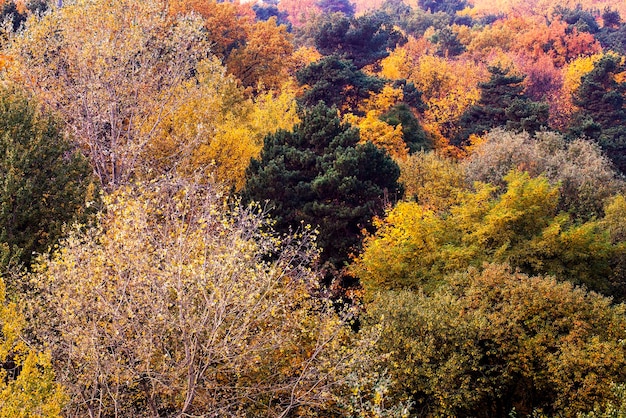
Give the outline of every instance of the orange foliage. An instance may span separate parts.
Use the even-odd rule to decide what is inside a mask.
[[[192,11],[201,15],[204,20],[204,25],[207,31],[207,36],[212,44],[211,52],[223,58],[228,54],[248,37],[249,30],[255,21],[255,14],[250,5],[237,2],[229,2],[219,3],[209,0],[175,0],[170,3],[170,9],[172,14],[185,13]]]
[[[244,45],[237,49],[228,57],[226,64],[229,72],[238,77],[244,86],[255,88],[259,84],[271,89],[278,88],[288,76],[288,70],[291,66],[290,61],[293,50],[292,37],[287,31],[285,25],[276,26],[276,18],[273,17],[266,21],[260,21],[253,26]]]

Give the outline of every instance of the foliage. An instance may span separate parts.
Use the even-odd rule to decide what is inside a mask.
[[[317,255],[312,248],[311,230],[301,229],[298,234],[278,235],[271,232],[269,219],[257,209],[225,201],[219,188],[164,178],[152,182],[123,188],[106,198],[106,208],[97,227],[70,235],[53,255],[43,258],[29,280],[36,286],[33,331],[51,346],[58,378],[66,387],[72,399],[66,410],[69,416],[215,415],[224,416],[271,416],[306,415],[306,411],[333,407],[333,395],[339,390],[352,356],[350,349],[342,347],[349,332],[333,309],[321,298],[312,297],[317,291],[317,274],[308,267]]]
[[[316,4],[321,9],[322,13],[342,13],[349,17],[353,17],[355,12],[355,8],[353,3],[348,0],[318,0]]]
[[[624,190],[624,183],[613,168],[610,162],[602,153],[597,144],[583,139],[568,141],[560,134],[548,132],[539,132],[532,136],[527,133],[515,133],[496,128],[486,135],[483,141],[474,147],[470,155],[461,164],[469,182],[479,181],[505,188],[504,177],[513,169],[527,171],[532,178],[543,174],[554,185],[558,185],[560,198],[558,209],[569,212],[575,219],[588,220],[603,216],[603,208],[608,198]]]
[[[140,157],[167,108],[172,106],[171,90],[192,77],[199,61],[205,58],[208,50],[201,23],[196,17],[171,15],[159,0],[136,1],[80,0],[51,11],[39,19],[34,16],[30,18],[23,32],[15,38],[11,52],[16,56],[16,64],[9,75],[33,91],[50,108],[59,113],[63,121],[90,161],[101,183],[106,190],[112,190],[132,179],[142,166]]]
[[[612,398],[611,382],[624,380],[626,356],[624,345],[625,330],[624,305],[612,306],[609,299],[548,277],[529,277],[500,265],[488,265],[481,271],[474,269],[446,278],[446,284],[431,293],[398,290],[373,293],[367,307],[367,324],[382,324],[382,331],[378,346],[380,356],[384,359],[380,366],[386,368],[394,384],[387,395],[392,399],[411,397],[414,402],[413,414],[424,416],[469,416],[482,417],[507,416],[511,410],[528,417],[536,409],[550,416],[574,416],[579,412],[589,411],[596,404]]]
[[[315,37],[315,46],[323,55],[334,55],[353,62],[357,69],[378,62],[389,54],[387,49],[392,49],[406,41],[402,34],[393,27],[390,17],[381,12],[375,12],[351,19],[341,15],[331,15],[319,23],[319,27]]]
[[[401,125],[392,126],[380,119],[376,111],[368,111],[364,117],[359,117],[352,114],[347,114],[343,119],[348,123],[358,128],[362,144],[369,142],[387,151],[391,157],[397,160],[404,158],[408,155],[408,149],[403,137],[403,130]]]
[[[90,211],[88,206],[98,200],[91,169],[84,157],[66,141],[56,120],[48,114],[39,111],[35,100],[15,87],[3,86],[0,90],[0,265],[3,271],[9,264],[24,264],[29,267],[33,254],[45,252],[61,237],[65,223],[84,222]]]
[[[616,400],[608,402],[604,405],[596,405],[592,411],[583,414],[579,414],[577,418],[620,418],[626,415],[626,387],[622,384],[614,384],[613,389]]]
[[[257,22],[251,30],[246,41],[229,55],[226,64],[229,71],[239,79],[244,86],[255,88],[260,84],[265,88],[274,89],[280,86],[288,75],[287,70],[290,66],[289,60],[293,51],[293,43],[285,25],[277,25],[276,18],[271,18],[266,21]]]
[[[477,183],[474,191],[458,191],[458,200],[446,210],[439,212],[414,202],[401,202],[388,213],[386,218],[378,222],[378,231],[365,240],[363,252],[350,269],[361,281],[366,290],[417,288],[431,289],[437,286],[446,275],[473,266],[479,268],[485,262],[508,263],[513,267],[529,274],[546,274],[610,294],[613,290],[610,277],[612,260],[624,256],[624,243],[613,243],[609,234],[600,221],[593,220],[583,223],[573,222],[570,216],[558,211],[559,191],[557,186],[551,186],[545,177],[530,178],[528,174],[512,171],[505,177],[506,191],[494,197],[495,186]]]
[[[312,63],[296,73],[297,81],[302,85],[308,86],[301,99],[302,104],[309,107],[317,105],[320,101],[330,107],[335,106],[349,110],[356,110],[360,101],[369,97],[371,92],[379,92],[383,87],[384,81],[376,77],[369,75],[357,69],[350,61],[331,56]]]
[[[405,79],[413,83],[422,94],[422,99],[426,106],[423,117],[424,121],[423,127],[431,133],[437,131],[448,139],[455,135],[459,117],[471,106],[477,103],[480,97],[479,82],[484,79],[484,69],[470,61],[460,60],[447,60],[442,57],[427,55],[419,55],[421,49],[416,40],[409,40],[405,47],[396,49],[383,61],[381,74],[386,77]]]
[[[464,0],[418,0],[418,4],[422,9],[432,12],[430,13],[444,12],[450,14],[454,14],[459,11],[465,8],[468,3]]]
[[[297,120],[294,91],[286,84],[280,93],[269,92],[257,95],[256,100],[248,99],[234,77],[227,72],[217,59],[199,63],[195,78],[171,93],[174,98],[172,108],[167,108],[165,116],[157,115],[153,117],[162,119],[157,126],[142,158],[146,161],[148,170],[141,175],[146,178],[154,178],[164,173],[173,172],[182,177],[191,178],[200,175],[206,179],[211,178],[237,190],[242,189],[246,169],[251,158],[257,157],[262,147],[264,136],[279,129],[290,129]]]
[[[461,145],[471,134],[482,134],[495,127],[504,126],[508,129],[516,131],[526,131],[532,133],[547,125],[548,115],[548,107],[545,103],[533,102],[523,93],[524,88],[522,84],[523,78],[513,75],[509,75],[507,70],[497,67],[490,67],[491,78],[488,82],[480,83],[481,93],[480,99],[477,104],[467,109],[459,121],[462,129],[455,142]]]
[[[574,93],[573,102],[579,109],[574,116],[570,130],[570,136],[586,136],[597,141],[606,154],[613,162],[619,171],[626,172],[626,129],[621,122],[626,119],[626,111],[624,107],[626,92],[626,81],[620,81],[618,74],[623,73],[625,69],[620,56],[607,54],[595,63],[594,69],[582,77],[581,84]]]
[[[401,198],[401,189],[397,182],[399,171],[397,166],[386,153],[369,142],[360,145],[358,131],[347,124],[341,123],[336,111],[321,104],[302,114],[300,123],[295,126],[292,132],[280,131],[267,137],[259,158],[252,161],[248,171],[246,185],[243,193],[246,199],[261,202],[268,201],[272,208],[272,215],[276,221],[276,229],[281,232],[297,229],[302,223],[310,225],[319,230],[318,246],[322,251],[320,261],[329,263],[336,268],[342,268],[351,252],[356,250],[360,242],[362,229],[371,229],[371,217],[382,214],[387,199]]]
[[[16,303],[6,301],[5,286],[4,281],[0,279],[0,417],[10,418],[46,417],[53,418],[62,417],[61,412],[67,400],[67,396],[62,386],[56,382],[49,353],[38,352],[28,346],[23,337],[23,331],[25,327],[25,319],[20,313]]]
[[[410,153],[429,150],[433,147],[432,142],[420,124],[419,120],[415,116],[410,107],[405,103],[398,103],[380,116],[381,120],[394,127],[401,126],[402,130],[403,139],[408,148]]]

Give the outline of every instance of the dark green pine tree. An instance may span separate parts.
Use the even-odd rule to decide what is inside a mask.
[[[489,82],[480,83],[481,97],[478,103],[467,110],[462,116],[459,123],[459,132],[453,140],[454,145],[462,145],[471,134],[482,134],[496,127],[504,127],[509,130],[535,132],[548,124],[549,109],[547,104],[533,101],[524,94],[523,77],[508,74],[508,70],[497,67],[489,67],[491,75]]]
[[[386,201],[401,198],[402,189],[398,182],[399,168],[387,153],[370,143],[359,144],[359,134],[357,129],[341,122],[336,109],[320,104],[315,107],[304,111],[300,123],[295,126],[293,132],[281,131],[267,137],[259,159],[253,159],[247,173],[247,181],[243,194],[245,201],[270,202],[277,231],[286,231],[299,228],[303,222],[319,229],[317,244],[321,251],[321,264],[340,270],[348,260],[351,253],[358,250],[362,237],[362,229],[371,230],[371,220],[373,216],[383,214]]]
[[[443,12],[449,14],[454,14],[458,11],[462,10],[469,4],[464,0],[418,0],[418,6],[424,10],[428,11],[432,13]]]
[[[394,106],[380,117],[381,120],[395,127],[401,124],[404,141],[409,149],[410,153],[421,151],[425,151],[433,149],[433,145],[432,141],[422,127],[409,106],[405,103],[400,103]]]
[[[399,31],[395,29],[392,18],[384,12],[377,11],[368,13],[357,18],[348,18],[347,16],[327,15],[322,20],[314,37],[315,45],[319,52],[326,56],[335,55],[341,58],[352,61],[355,66],[359,69],[367,65],[374,64],[389,55],[389,51],[406,42],[406,37]]]
[[[312,107],[322,100],[328,107],[336,106],[340,108],[347,108],[355,111],[362,100],[369,97],[371,92],[378,92],[384,87],[384,80],[366,74],[355,67],[351,61],[342,59],[336,56],[330,56],[313,63],[297,72],[296,77],[299,84],[309,86],[300,101],[305,106]]]
[[[28,267],[34,253],[44,252],[61,237],[63,225],[76,220],[83,220],[87,213],[86,200],[97,199],[92,170],[84,157],[70,146],[52,117],[38,112],[35,103],[24,94],[8,88],[0,88],[0,271],[11,265],[23,264]]]
[[[625,106],[626,88],[626,82],[617,82],[615,75],[626,70],[621,62],[622,58],[616,55],[606,55],[594,65],[594,69],[582,78],[581,84],[573,96],[573,103],[580,109],[575,115],[569,130],[569,136],[573,138],[584,136],[597,141],[608,156],[622,173],[626,173],[626,110]]]
[[[350,17],[353,17],[355,12],[355,7],[353,3],[348,0],[318,0],[316,4],[321,9],[322,13],[342,13]]]

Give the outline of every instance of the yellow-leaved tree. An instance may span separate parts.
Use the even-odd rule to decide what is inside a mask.
[[[198,62],[207,57],[209,48],[200,18],[194,15],[171,15],[167,8],[167,2],[160,0],[133,1],[79,0],[60,8],[55,8],[41,17],[31,16],[22,32],[15,37],[9,51],[15,59],[7,75],[35,92],[44,103],[59,114],[91,163],[105,189],[112,190],[132,179],[142,163],[141,156],[166,112],[174,107],[173,87],[193,78]],[[184,96],[175,98],[179,106]]]
[[[106,198],[106,209],[95,228],[71,234],[54,255],[42,258],[30,281],[37,288],[33,327],[53,349],[53,359],[60,381],[67,387],[71,400],[66,410],[69,416],[270,416],[279,417],[307,415],[307,411],[319,410],[338,414],[337,394],[349,392],[350,371],[362,360],[358,342],[347,340],[351,332],[339,314],[318,293],[319,276],[311,267],[318,253],[311,247],[311,231],[306,228],[292,235],[273,235],[270,221],[256,209],[225,201],[218,186],[161,178],[148,183],[121,188]]]
[[[62,386],[56,382],[49,353],[39,352],[29,347],[23,335],[25,320],[16,303],[6,301],[5,286],[4,281],[0,278],[0,418],[61,417],[61,411],[67,401],[67,396]]]
[[[359,109],[365,116],[359,116],[349,113],[344,117],[345,121],[359,128],[362,143],[371,142],[381,148],[385,149],[396,160],[405,158],[408,153],[408,148],[403,138],[403,132],[401,124],[393,126],[380,119],[381,115],[388,111],[395,105],[403,101],[403,94],[402,89],[392,87],[387,85],[378,93],[370,93],[370,98],[365,100]]]
[[[146,146],[142,158],[146,163],[143,178],[151,178],[170,171],[187,178],[201,176],[206,179],[211,178],[239,190],[243,185],[246,170],[251,158],[257,157],[263,145],[263,137],[280,129],[290,130],[298,120],[294,88],[289,84],[285,84],[278,93],[270,91],[261,94],[253,99],[247,97],[244,90],[233,76],[227,73],[225,67],[215,58],[199,63],[196,78],[174,88],[170,96],[181,99],[172,101],[172,107],[166,110],[166,116],[154,115],[155,121],[152,139]]]

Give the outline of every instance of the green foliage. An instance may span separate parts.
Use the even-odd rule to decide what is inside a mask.
[[[519,131],[526,131],[532,133],[539,130],[542,126],[547,126],[548,116],[548,105],[544,103],[534,102],[523,94],[524,87],[522,83],[525,78],[508,74],[508,70],[497,67],[490,67],[491,78],[488,82],[480,83],[481,95],[479,102],[467,110],[462,116],[459,122],[461,131],[455,140],[456,144],[461,144],[472,134],[482,134],[496,127],[505,127],[510,130]]]
[[[323,13],[342,13],[350,17],[354,16],[355,8],[354,4],[348,0],[318,0],[316,3]]]
[[[469,182],[478,181],[497,185],[502,191],[505,185],[504,178],[512,169],[525,170],[532,178],[543,174],[554,185],[558,185],[560,193],[558,209],[568,212],[573,218],[584,221],[603,216],[603,208],[608,198],[624,190],[625,184],[597,144],[583,139],[567,141],[563,135],[551,132],[537,132],[533,137],[527,133],[515,133],[496,128],[485,136],[483,142],[472,148],[472,153],[461,163]]]
[[[35,100],[15,89],[4,87],[0,90],[0,264],[4,267],[11,263],[22,263],[28,266],[34,253],[42,253],[55,243],[61,235],[64,224],[84,220],[89,211],[86,205],[97,198],[94,187],[92,171],[85,159],[65,140],[56,121],[51,116],[38,112]]]
[[[447,58],[459,55],[465,51],[465,46],[461,44],[455,32],[449,27],[444,27],[433,34],[429,40],[437,45],[437,55]]]
[[[413,414],[423,416],[442,416],[505,417],[513,409],[522,416],[528,416],[536,409],[549,415],[570,416],[592,409],[594,403],[613,398],[610,385],[614,381],[623,381],[626,374],[626,352],[623,341],[626,336],[626,324],[623,305],[613,306],[610,299],[545,277],[532,277],[512,272],[507,266],[489,265],[481,272],[475,269],[446,278],[446,284],[430,294],[399,290],[374,293],[367,307],[366,329],[371,324],[383,327],[378,347],[381,368],[386,368],[395,385],[389,389],[389,399],[405,399],[408,395],[414,402]]]
[[[418,5],[424,10],[429,11],[433,13],[443,12],[449,14],[454,14],[458,11],[462,10],[467,6],[467,2],[464,0],[418,0]]]
[[[608,54],[603,57],[595,63],[593,70],[584,76],[578,89],[574,92],[573,103],[579,108],[570,127],[570,135],[578,137],[585,136],[591,139],[597,140],[601,147],[622,173],[626,173],[626,128],[623,123],[626,118],[626,110],[624,106],[626,94],[626,81],[619,81],[615,75],[626,70],[622,62],[622,57]]]
[[[309,107],[317,105],[320,101],[330,107],[336,106],[353,110],[358,108],[358,104],[363,100],[369,97],[371,92],[379,92],[384,85],[384,81],[374,76],[370,76],[359,70],[349,61],[332,56],[310,64],[296,74],[297,79],[300,84],[308,86],[301,100],[302,104]]]
[[[269,201],[278,231],[285,232],[291,229],[298,229],[302,222],[319,229],[318,246],[322,249],[321,262],[328,262],[340,269],[360,243],[362,229],[371,229],[371,217],[382,214],[386,198],[395,199],[401,196],[401,188],[397,182],[400,170],[386,153],[371,143],[359,144],[359,135],[356,129],[341,123],[336,111],[321,104],[301,115],[302,122],[295,126],[293,132],[280,131],[267,137],[260,158],[252,161],[247,173],[247,181],[243,194],[246,199],[260,202]]]
[[[568,280],[576,284],[583,284],[592,289],[608,293],[612,291],[609,279],[612,259],[624,255],[624,244],[612,242],[608,232],[598,220],[575,224],[567,214],[558,212],[559,186],[551,186],[545,177],[530,178],[529,174],[512,171],[505,178],[506,192],[494,197],[495,186],[477,183],[473,192],[459,192],[457,202],[444,211],[436,212],[417,203],[408,202],[397,205],[380,224],[377,233],[366,240],[365,249],[352,269],[367,290],[414,288],[434,289],[447,274],[473,266],[480,268],[484,262],[508,263],[525,273],[554,275],[560,280]]]
[[[380,119],[394,127],[401,125],[404,142],[406,143],[410,153],[429,150],[433,148],[432,140],[428,136],[411,110],[411,108],[405,103],[400,103],[395,105],[387,112],[380,116]]]
[[[394,48],[399,44],[406,42],[406,38],[394,28],[390,17],[382,12],[375,12],[351,19],[345,16],[331,15],[321,22],[315,37],[315,46],[323,55],[334,55],[352,61],[358,69],[377,62],[389,55],[388,50]]]
[[[553,15],[559,18],[568,24],[570,28],[574,28],[580,32],[596,33],[599,29],[598,23],[596,21],[596,17],[591,11],[583,9],[582,5],[579,3],[575,8],[571,9],[560,5],[556,6]]]

